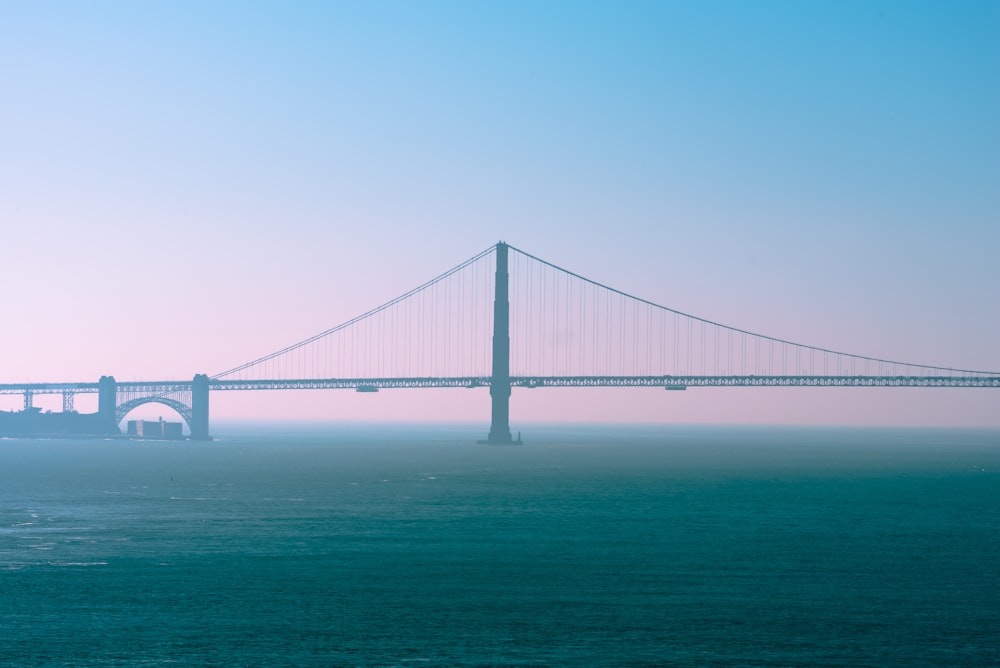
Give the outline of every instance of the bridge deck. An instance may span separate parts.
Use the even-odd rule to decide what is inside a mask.
[[[1000,375],[938,376],[867,376],[863,375],[821,376],[798,375],[776,376],[751,375],[742,376],[511,376],[511,386],[526,388],[561,387],[669,387],[677,389],[691,387],[993,387],[1000,388]],[[356,390],[490,387],[491,377],[358,378],[302,379],[280,380],[238,380],[210,379],[209,388],[214,391],[242,391],[336,389]],[[0,384],[0,394],[23,394],[98,393],[98,383],[22,383],[18,384]],[[191,381],[127,381],[117,383],[118,393],[141,393],[166,394],[191,391]]]

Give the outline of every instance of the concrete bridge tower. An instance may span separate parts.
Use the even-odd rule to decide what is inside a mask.
[[[205,374],[196,374],[193,379],[191,397],[192,405],[191,440],[211,440],[209,433],[209,377]]]
[[[509,402],[511,393],[510,372],[509,300],[508,245],[500,241],[496,248],[496,265],[492,373],[490,391],[492,407],[490,432],[485,443],[494,444],[508,444],[521,443],[512,438],[509,423]]]
[[[118,422],[116,417],[117,401],[117,385],[114,376],[101,376],[98,385],[98,413],[102,422],[109,432],[119,432]]]

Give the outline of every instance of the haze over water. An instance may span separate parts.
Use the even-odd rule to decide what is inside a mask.
[[[116,441],[0,441],[0,665],[797,665],[995,665],[999,662],[1000,434],[994,430],[946,430],[700,427],[531,427],[521,447],[480,446],[481,426],[229,425],[215,427],[220,440],[207,444]]]

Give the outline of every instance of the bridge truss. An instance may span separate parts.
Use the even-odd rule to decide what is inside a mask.
[[[808,376],[669,376],[510,376],[510,386],[529,389],[579,387],[661,387],[673,390],[720,387],[913,387],[936,388],[1000,388],[1000,375],[914,376]],[[489,388],[493,382],[490,376],[461,376],[463,377],[362,378],[238,380],[210,379],[208,388],[213,391],[344,390],[363,392],[396,389],[459,388]],[[133,408],[146,403],[163,403],[177,409],[186,420],[190,418],[191,381],[132,381],[118,384],[120,420]],[[99,392],[98,383],[27,383],[23,384],[0,384],[0,395],[95,394]]]

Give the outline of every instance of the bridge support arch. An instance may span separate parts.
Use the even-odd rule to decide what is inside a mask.
[[[98,382],[99,400],[98,414],[110,430],[120,433],[119,425],[129,412],[142,405],[149,403],[157,403],[170,407],[180,415],[190,429],[190,438],[194,440],[212,440],[209,434],[209,392],[210,378],[205,374],[197,374],[190,383],[171,381],[160,383],[117,383],[112,376],[102,376]]]
[[[178,413],[187,424],[190,430],[192,426],[192,421],[191,408],[181,400],[169,397],[153,395],[131,399],[117,406],[115,422],[116,428],[118,428],[118,424],[134,409],[144,404],[155,403],[169,407]]]

